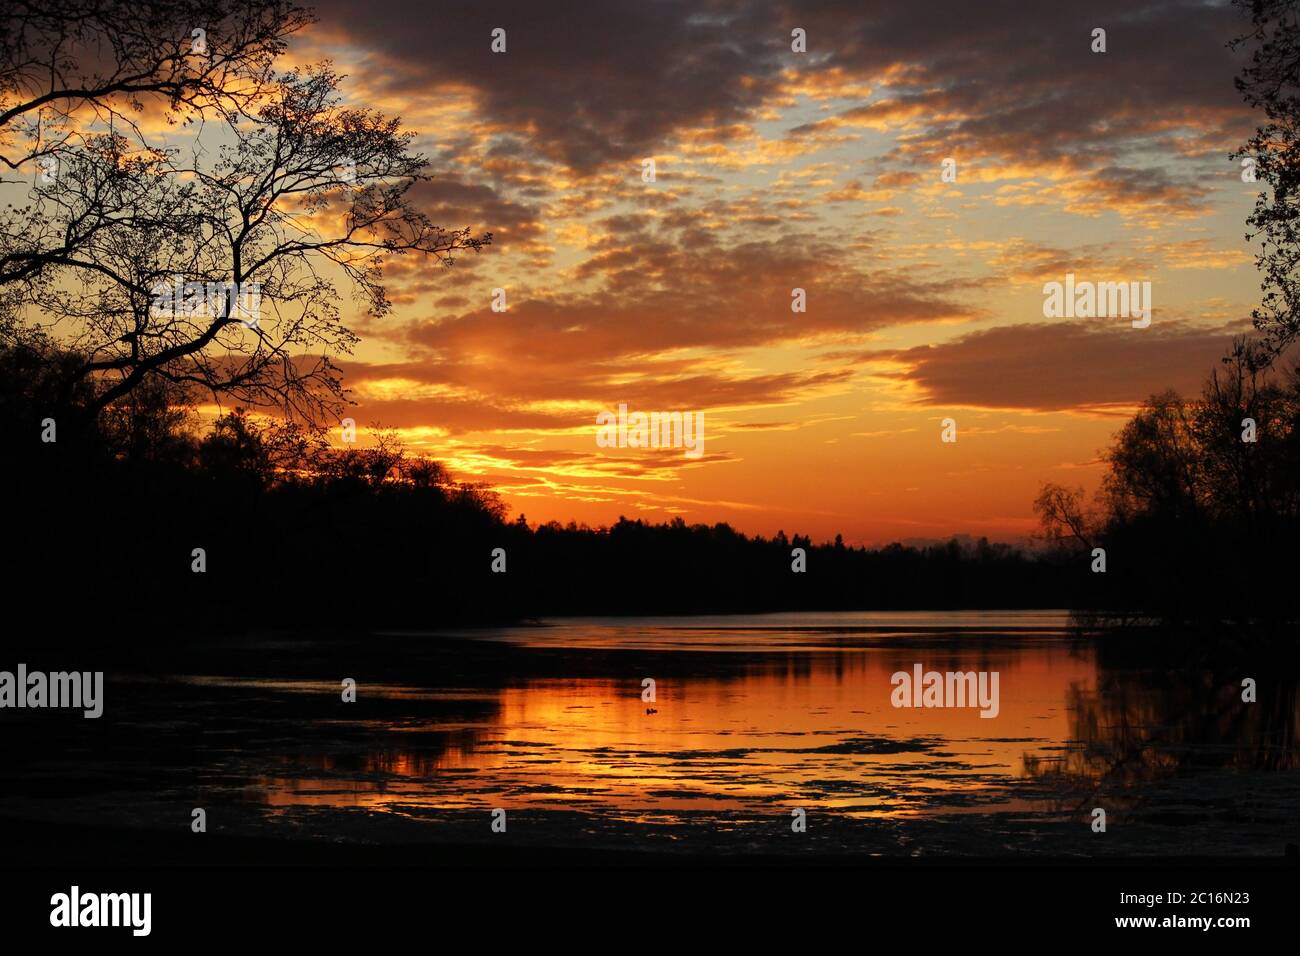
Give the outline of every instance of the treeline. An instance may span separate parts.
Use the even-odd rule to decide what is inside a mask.
[[[921,549],[894,544],[880,549],[853,548],[840,542],[815,544],[805,536],[748,537],[725,524],[687,525],[680,517],[661,525],[621,519],[607,530],[549,524],[518,536],[517,545],[528,573],[520,581],[526,602],[541,613],[686,613],[806,610],[1036,608],[1068,606],[1076,588],[1088,585],[1082,574],[1068,564],[982,540],[970,547],[955,541]],[[795,548],[806,555],[806,571],[795,572]]]
[[[456,480],[441,463],[406,453],[389,434],[367,447],[335,447],[309,430],[234,410],[203,428],[177,387],[151,378],[97,416],[78,417],[76,396],[60,392],[59,357],[33,348],[0,349],[0,438],[5,452],[0,477],[9,511],[0,559],[8,608],[31,613],[32,624],[173,628],[180,634],[197,627],[410,626],[509,621],[554,615],[723,613],[793,610],[1071,608],[1109,620],[1157,618],[1174,623],[1295,619],[1300,519],[1300,375],[1270,376],[1241,348],[1193,402],[1170,393],[1155,397],[1122,429],[1108,453],[1108,475],[1091,504],[1081,492],[1048,485],[1037,503],[1051,546],[1032,553],[990,542],[868,549],[796,536],[750,537],[728,526],[620,520],[607,529],[509,520],[506,507],[490,488]]]
[[[2,481],[9,512],[0,569],[12,611],[31,610],[33,624],[173,628],[179,636],[198,626],[435,626],[443,623],[505,621],[561,614],[655,614],[827,609],[1052,607],[1072,601],[1071,587],[1089,583],[1077,568],[990,543],[870,550],[794,537],[751,538],[725,525],[650,524],[622,519],[608,529],[508,521],[505,506],[490,489],[456,480],[439,462],[408,454],[386,434],[373,446],[336,448],[306,430],[233,411],[201,429],[177,389],[155,378],[91,420],[80,420],[58,389],[57,361],[30,349],[0,351],[0,428],[4,450]],[[807,571],[793,571],[796,547],[804,550]],[[53,406],[65,409],[52,423],[46,421]]]

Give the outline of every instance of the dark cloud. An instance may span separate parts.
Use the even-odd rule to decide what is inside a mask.
[[[977,318],[981,312],[952,298],[965,286],[885,271],[864,273],[831,249],[823,255],[784,238],[701,255],[690,255],[666,242],[639,242],[597,251],[580,270],[601,280],[602,288],[593,294],[511,300],[508,312],[496,313],[487,308],[413,324],[406,330],[407,344],[434,360],[455,362],[463,356],[497,355],[516,366],[522,362],[534,375],[563,374],[571,366],[611,363],[627,373],[640,358],[693,348],[735,349],[871,332],[891,325]],[[792,292],[796,287],[806,291],[807,312],[791,312]]]
[[[868,74],[895,67],[890,83],[901,106],[923,105],[929,137],[953,155],[965,144],[975,152],[1036,158],[1110,156],[1130,137],[1149,137],[1173,120],[1200,129],[1231,117],[1239,133],[1249,115],[1231,82],[1242,61],[1225,44],[1245,28],[1244,18],[1225,3],[1173,0],[1136,5],[1126,0],[1068,0],[1049,3],[998,2],[926,4],[924,11],[904,3],[864,5],[853,0],[790,3],[786,15],[806,21],[811,45],[832,50],[826,66]],[[1107,30],[1107,53],[1091,52],[1092,29]]]
[[[324,0],[316,5],[325,27],[343,33],[375,54],[373,69],[387,71],[389,92],[421,96],[438,83],[473,86],[487,115],[528,137],[530,147],[579,170],[589,170],[609,161],[643,156],[672,131],[683,126],[726,126],[749,115],[775,86],[784,45],[772,19],[768,30],[755,30],[753,14],[744,4],[728,5],[690,0],[660,0],[656,2],[537,2],[530,0],[432,5],[425,0],[370,3],[361,17],[354,2]],[[494,55],[490,49],[492,30],[506,29],[507,53]]]
[[[490,186],[469,183],[443,176],[412,185],[409,196],[414,205],[446,228],[470,227],[478,232],[493,231],[494,245],[507,246],[537,238],[544,232],[538,208],[506,199]]]
[[[1187,395],[1199,394],[1202,382],[1228,350],[1232,336],[1247,331],[1247,322],[1216,328],[1159,328],[1158,315],[1149,329],[1132,329],[1126,320],[1026,324],[977,332],[948,343],[890,352],[865,353],[861,358],[897,360],[910,368],[899,376],[921,388],[923,404],[934,406],[959,405],[1051,411],[1064,410],[1104,410],[1108,407],[1131,406],[1171,387]]]
[[[325,29],[345,35],[372,54],[368,64],[392,93],[420,97],[439,84],[472,87],[486,116],[527,143],[528,148],[582,171],[646,155],[679,131],[714,128],[720,141],[734,136],[783,85],[783,69],[889,82],[891,102],[867,104],[840,117],[909,115],[925,132],[900,148],[900,154],[955,155],[1063,159],[1087,167],[1111,165],[1130,148],[1151,148],[1172,123],[1202,131],[1206,151],[1228,150],[1247,129],[1249,116],[1231,82],[1240,62],[1224,44],[1243,30],[1243,20],[1228,4],[1170,0],[1134,5],[1128,0],[1060,0],[1038,4],[1014,0],[944,0],[924,5],[836,0],[746,0],[742,2],[605,0],[598,3],[519,0],[437,7],[415,0],[369,3],[363,16],[342,0],[324,0],[318,5]],[[808,30],[809,54],[796,57],[788,48],[793,26]],[[496,27],[507,29],[508,53],[490,53],[490,33]],[[1108,52],[1091,53],[1091,30],[1107,29]],[[492,154],[512,156],[523,150],[519,141],[501,140]]]

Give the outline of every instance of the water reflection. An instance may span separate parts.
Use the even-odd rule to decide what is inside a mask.
[[[690,811],[768,811],[775,805],[825,809],[851,816],[886,817],[1021,806],[1018,782],[1071,744],[1071,702],[1095,689],[1095,661],[1064,638],[1063,618],[1034,615],[883,615],[869,622],[846,615],[820,615],[800,629],[779,618],[722,627],[716,622],[578,622],[494,632],[483,639],[543,648],[672,649],[681,657],[711,652],[707,673],[632,671],[621,677],[529,680],[499,689],[495,711],[480,723],[457,726],[455,739],[423,735],[418,748],[402,746],[412,729],[407,720],[387,729],[383,751],[352,755],[288,754],[258,782],[268,802],[278,806],[315,802],[382,807],[567,807],[633,818]],[[893,708],[890,675],[918,664],[940,671],[996,670],[1001,674],[998,718],[982,719],[976,709]],[[641,698],[641,676],[656,677],[654,714]]]
[[[1078,794],[1105,793],[1124,806],[1137,807],[1150,799],[1155,785],[1171,791],[1178,783],[1193,797],[1206,797],[1229,784],[1232,775],[1264,775],[1300,770],[1300,750],[1297,746],[1297,690],[1300,680],[1293,655],[1277,650],[1204,657],[1177,667],[1159,666],[1149,653],[1138,653],[1111,640],[1097,657],[1095,685],[1069,688],[1070,748],[1057,758],[1027,757],[1026,770],[1032,776],[1052,780]],[[1242,677],[1255,675],[1257,701],[1243,702]]]
[[[1211,651],[1188,640],[1165,645],[1128,635],[1079,640],[1063,614],[835,614],[714,619],[576,621],[459,635],[372,635],[339,646],[304,636],[269,646],[254,640],[191,653],[192,673],[112,674],[113,709],[95,724],[93,746],[80,722],[42,721],[40,713],[13,712],[41,732],[8,734],[1,811],[15,819],[96,819],[133,827],[157,826],[199,804],[216,808],[225,832],[282,839],[428,843],[489,839],[484,810],[508,806],[520,840],[732,852],[996,854],[1274,853],[1299,840],[1300,768],[1296,738],[1298,672],[1294,652]],[[926,671],[998,671],[999,716],[981,719],[978,709],[894,708],[891,676],[919,664]],[[1091,839],[1090,810],[1105,806],[1113,826],[1103,842]],[[796,845],[788,843],[790,809],[805,809],[811,826]],[[358,702],[340,703],[339,673],[358,678]],[[1241,679],[1258,680],[1258,703],[1241,702]],[[641,700],[646,676],[657,680],[654,704]]]
[[[719,831],[801,808],[839,821],[891,821],[923,832],[929,821],[979,820],[977,828],[932,830],[918,842],[956,852],[1019,850],[1058,827],[1058,841],[1077,840],[1090,807],[1103,803],[1144,851],[1203,852],[1208,843],[1185,836],[1184,828],[1205,823],[1207,805],[1254,807],[1213,837],[1246,852],[1272,852],[1300,797],[1296,757],[1296,670],[1284,662],[1270,661],[1258,705],[1240,702],[1240,665],[1168,668],[1110,645],[1073,640],[1063,616],[1037,612],[1021,615],[816,615],[799,622],[768,616],[751,620],[579,621],[475,635],[564,661],[566,651],[609,653],[589,676],[525,678],[495,689],[493,704],[473,716],[412,712],[410,688],[391,691],[405,698],[401,717],[381,723],[334,752],[279,753],[255,782],[259,801],[283,810],[299,805],[359,807],[407,816],[495,807],[576,813],[591,821],[667,825],[709,820]],[[996,719],[981,718],[977,709],[894,708],[890,675],[919,663],[926,670],[1000,672],[1000,712]],[[655,703],[641,701],[641,678],[657,679]],[[458,693],[450,688],[425,695],[447,705]],[[834,837],[845,847],[857,838],[856,832]]]

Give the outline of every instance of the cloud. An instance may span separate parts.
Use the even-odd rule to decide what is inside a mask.
[[[928,406],[974,406],[987,408],[1104,413],[1127,409],[1170,387],[1186,394],[1199,394],[1201,383],[1227,351],[1232,335],[1245,333],[1249,323],[1241,322],[1213,328],[1131,329],[1126,322],[1077,322],[1016,325],[977,332],[947,343],[901,350],[864,353],[864,360],[894,362],[904,371],[884,372],[886,376],[904,378],[918,389],[917,403]]]
[[[1249,117],[1231,83],[1239,62],[1224,42],[1244,29],[1238,13],[1226,5],[1177,0],[1134,6],[1126,0],[1068,0],[1046,4],[945,0],[927,6],[922,16],[912,4],[862,4],[859,0],[714,2],[617,0],[539,4],[526,0],[461,5],[440,16],[418,0],[375,4],[361,17],[343,0],[321,0],[322,29],[366,51],[366,82],[398,97],[423,97],[440,88],[472,91],[478,111],[493,124],[499,154],[526,148],[583,173],[652,155],[666,143],[705,130],[716,143],[735,140],[772,106],[790,101],[793,95],[875,99],[790,128],[792,139],[856,128],[920,131],[898,156],[954,156],[1025,165],[1067,162],[1078,168],[1115,166],[1115,157],[1140,146],[1183,144],[1185,153],[1220,152],[1236,145]],[[807,29],[809,54],[790,53],[790,29]],[[1091,29],[1108,29],[1108,52],[1091,53]],[[490,52],[491,30],[507,30],[507,53]],[[1120,177],[1118,190],[1143,186]]]
[[[525,243],[535,239],[544,232],[539,207],[514,202],[503,197],[498,191],[487,185],[470,183],[441,175],[432,180],[416,183],[407,194],[414,205],[446,228],[469,227],[477,231],[493,231],[495,245]]]
[[[442,85],[472,88],[482,112],[509,132],[526,137],[528,147],[580,171],[647,155],[671,132],[682,127],[726,127],[749,118],[776,86],[779,75],[779,34],[755,28],[756,16],[743,5],[704,4],[688,0],[589,3],[504,0],[490,4],[461,4],[443,11],[419,0],[374,4],[359,18],[354,3],[326,0],[316,4],[326,30],[335,31],[371,53],[370,68],[378,72],[387,93],[416,97]],[[490,49],[492,30],[506,30],[507,52],[495,55]]]
[[[357,404],[352,417],[393,427],[425,426],[449,435],[478,431],[551,432],[558,433],[593,430],[595,412],[625,403],[634,410],[657,411],[726,409],[777,406],[802,400],[849,381],[853,370],[757,372],[721,367],[712,369],[697,362],[656,363],[637,376],[621,365],[558,366],[533,374],[509,370],[507,353],[488,367],[463,358],[460,362],[413,362],[376,364],[348,360],[340,365]]]

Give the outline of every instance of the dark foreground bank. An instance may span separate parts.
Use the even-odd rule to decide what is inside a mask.
[[[791,947],[840,939],[878,940],[902,934],[926,942],[965,945],[1040,938],[1170,940],[1180,947],[1198,939],[1215,948],[1285,938],[1300,872],[1294,860],[1152,860],[1102,863],[1079,861],[847,861],[818,865],[752,855],[673,868],[627,854],[524,854],[504,849],[491,854],[443,855],[436,863],[390,847],[324,863],[300,847],[216,841],[183,861],[144,867],[113,860],[45,861],[0,867],[0,914],[10,943],[81,942],[139,945],[128,927],[71,930],[51,927],[52,904],[59,894],[133,893],[150,895],[149,937],[166,945],[201,936],[208,944],[375,944],[411,939],[473,938],[493,947],[538,945],[540,940],[564,941],[578,950],[647,934],[662,941],[690,939],[692,947]],[[86,834],[88,851],[114,852],[102,835]],[[36,847],[43,834],[33,830],[16,845]]]

